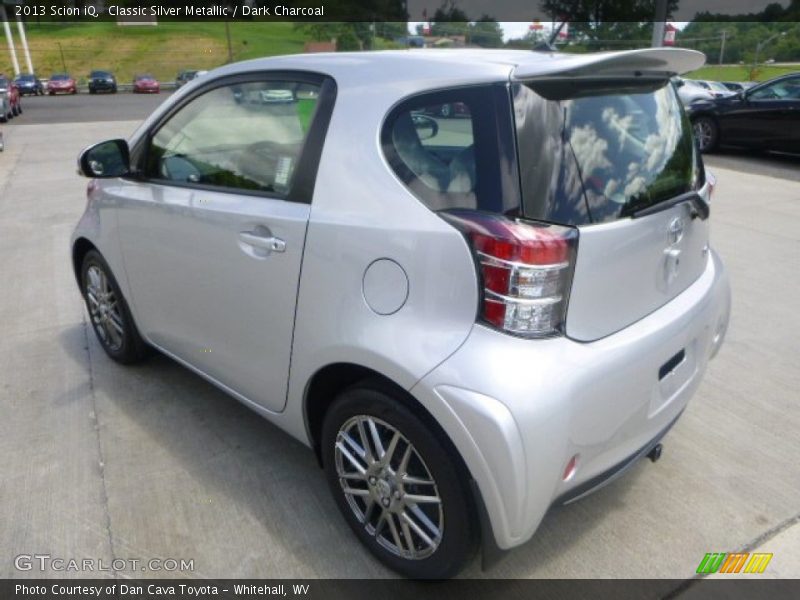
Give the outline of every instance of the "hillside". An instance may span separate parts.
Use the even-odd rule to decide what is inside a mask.
[[[26,29],[35,70],[41,78],[65,70],[77,78],[85,78],[92,69],[109,69],[115,73],[119,81],[130,81],[135,73],[148,72],[165,82],[174,79],[177,72],[188,68],[209,69],[228,62],[228,47],[224,23],[161,23],[156,26],[119,26],[114,23],[79,23],[71,24],[30,22]],[[292,23],[277,22],[267,23],[236,23],[230,23],[231,51],[234,61],[272,55],[302,52],[305,39],[304,33],[295,29]],[[0,54],[0,72],[13,73],[5,46]],[[16,30],[12,28],[21,68],[25,71],[25,63]]]

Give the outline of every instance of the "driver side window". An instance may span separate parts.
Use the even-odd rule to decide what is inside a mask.
[[[282,81],[260,81],[232,84],[213,89],[193,100],[167,121],[154,135],[147,152],[145,171],[148,177],[164,182],[217,187],[230,190],[263,192],[283,197],[288,193],[301,150],[312,121],[320,91],[319,85],[302,82]]]
[[[791,100],[800,99],[800,78],[791,78],[779,81],[760,89],[756,90],[750,94],[750,99],[761,100]]]

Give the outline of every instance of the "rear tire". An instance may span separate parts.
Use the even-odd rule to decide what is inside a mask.
[[[340,393],[326,415],[321,438],[323,463],[330,489],[347,523],[365,546],[388,567],[411,578],[440,579],[456,576],[477,549],[478,533],[466,471],[459,458],[431,427],[409,410],[393,392],[377,383],[354,387]]]
[[[694,136],[697,141],[700,151],[704,153],[711,152],[717,147],[719,140],[719,128],[716,122],[713,118],[705,116],[700,116],[693,121]]]
[[[83,259],[80,279],[82,292],[96,337],[108,356],[117,362],[124,364],[132,364],[140,361],[147,355],[147,347],[138,332],[126,301],[108,265],[100,253],[95,250],[90,250]]]

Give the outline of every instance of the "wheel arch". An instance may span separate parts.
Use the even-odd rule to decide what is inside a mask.
[[[447,432],[424,405],[406,389],[387,376],[373,369],[359,364],[344,362],[337,362],[325,366],[317,370],[306,385],[303,404],[303,413],[309,440],[321,465],[321,450],[320,446],[323,420],[337,395],[348,388],[361,384],[382,391],[407,407],[431,429],[457,458],[464,470],[464,474],[471,480],[472,476],[467,466]]]
[[[424,405],[407,390],[385,375],[371,368],[353,363],[339,362],[326,365],[315,372],[306,386],[303,402],[303,412],[308,438],[320,466],[322,466],[321,445],[322,426],[326,414],[336,396],[348,388],[361,384],[383,391],[406,406],[429,427],[445,446],[457,462],[456,466],[465,478],[465,483],[470,491],[469,508],[478,526],[477,534],[482,553],[482,563],[484,570],[498,561],[507,553],[498,547],[495,540],[490,519],[480,490],[468,466],[447,432]]]
[[[72,249],[72,256],[73,270],[79,287],[81,283],[81,269],[84,258],[89,251],[94,250],[100,252],[96,246],[91,241],[84,237],[79,237],[74,241]]]

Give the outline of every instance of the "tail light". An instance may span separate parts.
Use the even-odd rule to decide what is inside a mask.
[[[474,253],[479,270],[482,290],[480,316],[482,320],[506,332],[525,337],[542,337],[560,334],[563,329],[577,246],[578,231],[573,228],[514,220],[498,215],[459,210],[440,213],[443,217],[465,234]]]

